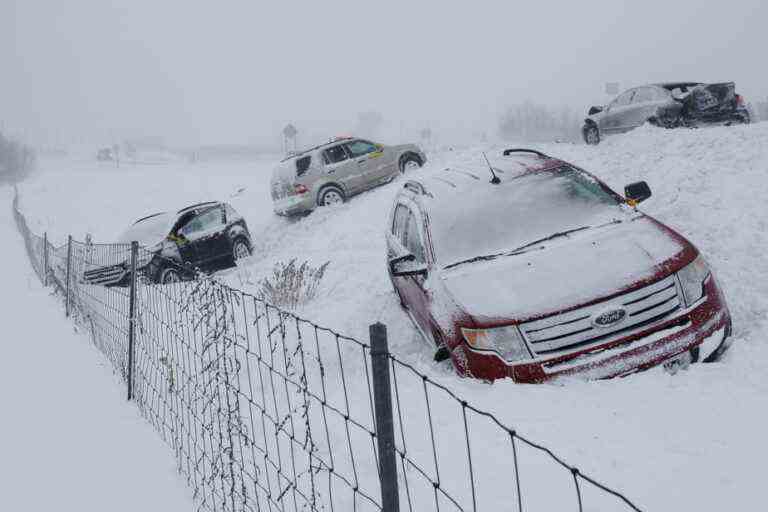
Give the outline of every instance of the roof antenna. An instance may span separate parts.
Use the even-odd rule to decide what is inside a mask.
[[[485,152],[482,153],[489,167],[490,171],[492,175],[492,178],[490,182],[492,184],[500,184],[501,182],[500,180],[496,174]]]

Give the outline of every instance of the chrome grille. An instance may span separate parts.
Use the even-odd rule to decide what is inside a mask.
[[[643,328],[654,324],[668,317],[682,307],[675,276],[671,275],[664,279],[648,286],[600,303],[568,312],[521,324],[521,330],[532,349],[539,356],[559,355],[598,343],[604,343],[619,339]],[[596,326],[594,320],[604,312],[612,309],[625,311],[623,319],[607,326]]]
[[[127,272],[126,268],[122,265],[113,265],[85,271],[83,275],[83,280],[86,284],[99,285],[108,285],[117,283],[121,281]]]

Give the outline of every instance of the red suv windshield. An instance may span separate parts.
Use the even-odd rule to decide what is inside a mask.
[[[627,215],[619,200],[589,176],[569,166],[526,174],[496,186],[474,187],[460,191],[459,204],[454,201],[445,201],[434,209],[441,210],[430,215],[433,241],[436,256],[441,263],[446,266],[488,255],[495,255],[515,250],[532,242],[557,234],[623,220]]]

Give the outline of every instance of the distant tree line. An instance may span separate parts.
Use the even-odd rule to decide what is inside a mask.
[[[580,131],[583,118],[567,107],[554,108],[527,101],[527,102],[507,108],[502,114],[499,121],[499,134],[503,139],[529,141],[576,141],[580,139]]]
[[[32,149],[22,144],[7,137],[0,133],[0,181],[8,181],[23,178],[32,167],[35,161],[35,154]]]

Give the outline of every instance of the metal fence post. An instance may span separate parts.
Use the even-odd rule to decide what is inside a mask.
[[[134,241],[131,244],[130,278],[129,299],[128,352],[127,373],[127,399],[130,401],[133,397],[133,378],[134,356],[135,322],[136,298],[136,291],[137,279],[136,272],[138,249],[138,242]]]
[[[67,268],[66,272],[65,295],[65,313],[68,318],[70,314],[70,291],[71,269],[72,243],[72,236],[68,234],[67,257]]]
[[[399,512],[399,498],[394,435],[394,426],[389,368],[389,356],[386,325],[377,322],[369,327],[371,346],[371,357],[375,411],[375,416],[379,461],[379,470],[383,512]]]
[[[44,286],[48,287],[48,264],[49,266],[48,257],[48,241],[47,232],[44,232],[43,241],[43,282]]]

